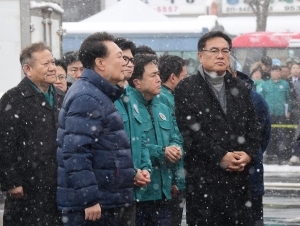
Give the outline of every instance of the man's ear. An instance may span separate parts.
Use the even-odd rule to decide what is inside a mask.
[[[96,58],[95,61],[95,66],[101,70],[102,71],[106,70],[105,69],[105,62],[103,58]]]
[[[134,78],[133,83],[136,89],[140,89],[141,88],[139,79],[135,79]]]
[[[178,77],[173,73],[172,73],[169,78],[172,83],[174,84],[176,81],[175,82],[175,77]]]
[[[31,66],[30,68],[29,64],[24,64],[23,66],[23,70],[26,76],[30,78],[31,76]]]
[[[202,62],[202,60],[203,52],[199,51],[198,54],[198,58],[200,62],[201,64]]]

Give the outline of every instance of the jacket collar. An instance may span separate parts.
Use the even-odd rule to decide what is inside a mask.
[[[132,93],[137,101],[140,103],[144,104],[142,105],[147,105],[148,103],[148,102],[144,97],[142,93],[136,89],[130,86],[129,86],[125,89],[127,89],[128,93]],[[156,96],[155,95],[151,101],[151,104],[155,105],[159,103],[158,97]]]
[[[95,70],[87,69],[85,68],[82,73],[80,78],[79,79],[87,81],[91,83],[95,86],[100,90],[114,102],[116,100],[122,95],[122,90],[119,89],[111,84],[99,74],[94,71]]]
[[[207,83],[206,79],[205,78],[205,73],[202,67],[202,66],[201,64],[198,68],[198,79],[203,80]],[[234,78],[231,74],[230,72],[226,71],[226,73],[224,77],[224,83],[227,84],[231,84],[231,83]]]
[[[174,95],[174,91],[172,90],[168,87],[163,84],[162,83],[161,89],[166,89],[164,90],[168,93],[172,93],[170,94]]]
[[[17,87],[20,89],[21,93],[21,95],[27,98],[32,97],[36,97],[35,100],[38,101],[39,96],[44,96],[34,88],[30,83],[29,79],[26,77],[21,80]],[[64,98],[64,94],[63,91],[60,90],[54,87],[53,86],[53,91],[54,105],[55,106],[51,107],[47,100],[46,103],[41,105],[43,106],[51,110],[51,109],[60,108],[60,107],[57,102],[59,98],[63,99]]]
[[[26,97],[34,96],[38,94],[39,93],[30,83],[31,81],[25,76],[18,85],[18,88],[20,88],[23,96]]]

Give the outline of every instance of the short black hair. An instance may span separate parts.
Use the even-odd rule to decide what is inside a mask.
[[[172,73],[174,73],[178,78],[182,71],[182,67],[185,66],[186,66],[186,61],[182,58],[178,56],[174,55],[164,54],[159,59],[159,65],[160,77],[163,83],[164,83],[168,80]]]
[[[67,75],[67,66],[64,62],[63,60],[59,59],[55,59],[55,65],[57,66],[61,66],[65,71]]]
[[[281,66],[277,65],[272,65],[271,67],[271,71],[277,70],[281,71]]]
[[[95,59],[98,58],[103,58],[107,57],[108,53],[107,46],[103,43],[106,41],[110,41],[114,42],[114,36],[106,32],[97,32],[88,36],[83,42],[80,47],[79,52],[79,58],[84,68],[93,69],[95,65]]]
[[[200,39],[198,41],[198,50],[199,52],[203,50],[207,41],[207,40],[218,37],[225,39],[229,45],[229,49],[233,48],[232,47],[232,43],[231,39],[228,35],[223,32],[219,31],[212,31],[210,32],[209,32],[200,37]]]
[[[292,65],[296,65],[300,66],[300,64],[295,62],[294,61],[291,65],[292,68],[294,66]]]
[[[115,38],[114,42],[115,42],[123,52],[123,50],[127,50],[129,49],[134,57],[135,54],[136,46],[132,41],[127,39],[123,37],[117,37],[119,38]]]
[[[150,47],[145,45],[141,45],[137,47],[135,51],[135,54],[147,54],[156,55],[156,52]]]
[[[281,68],[286,68],[291,69],[286,65],[281,65]]]
[[[272,58],[268,56],[263,56],[261,59],[261,63],[262,63],[266,66],[272,66],[273,62],[272,63]]]
[[[131,77],[128,81],[128,83],[130,86],[135,88],[133,81],[135,79],[141,79],[143,78],[143,74],[145,71],[145,70],[144,66],[151,62],[156,65],[158,64],[158,59],[156,55],[150,54],[136,54],[134,58],[135,60],[135,64],[133,73]]]
[[[77,51],[69,51],[65,53],[64,54],[61,60],[62,60],[65,65],[66,63],[66,66],[68,66],[72,63],[79,61],[80,61],[79,58],[79,52]]]

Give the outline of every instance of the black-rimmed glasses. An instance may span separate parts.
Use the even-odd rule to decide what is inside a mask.
[[[226,48],[225,48],[221,50],[217,48],[212,48],[208,50],[202,49],[202,51],[206,51],[212,54],[213,55],[217,55],[221,52],[222,55],[229,55],[230,53],[230,49]]]
[[[130,61],[134,66],[135,61],[134,58],[130,58],[126,56],[123,56],[123,57],[124,60],[127,66],[129,63]]]
[[[55,77],[61,81],[65,81],[66,80],[66,76],[62,75],[59,75]]]

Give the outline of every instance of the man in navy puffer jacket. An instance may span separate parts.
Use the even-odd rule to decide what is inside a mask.
[[[57,199],[58,207],[63,213],[63,222],[65,226],[93,225],[118,226],[123,224],[124,209],[132,204],[133,200],[134,171],[129,140],[124,130],[123,121],[113,102],[121,96],[122,91],[114,86],[125,78],[121,70],[125,63],[122,56],[122,51],[114,42],[114,37],[106,33],[94,33],[85,39],[80,48],[79,55],[84,68],[81,78],[73,84],[66,94],[59,116],[59,127],[57,135],[58,143],[57,159],[58,163],[58,178]]]

